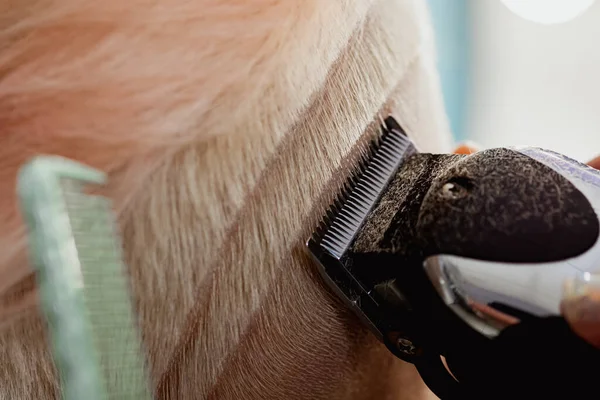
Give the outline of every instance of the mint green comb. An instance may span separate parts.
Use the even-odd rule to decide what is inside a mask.
[[[40,156],[36,158],[21,169],[18,179],[18,192],[25,221],[29,229],[30,250],[41,294],[42,308],[47,319],[54,358],[60,378],[63,400],[152,399],[135,316],[129,292],[128,280],[122,259],[121,246],[109,200],[104,197],[86,193],[87,188],[105,184],[106,178],[101,172],[64,158]]]

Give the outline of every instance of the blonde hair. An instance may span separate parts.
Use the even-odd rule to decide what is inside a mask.
[[[392,111],[422,145],[441,150],[448,142],[431,58],[423,6],[416,1],[318,0],[255,1],[111,0],[0,0],[0,222],[0,364],[0,398],[45,398],[57,395],[57,384],[37,312],[34,282],[24,254],[25,238],[14,196],[15,175],[19,166],[35,153],[52,153],[74,158],[110,173],[110,195],[116,202],[135,296],[154,381],[160,398],[359,398],[367,395],[361,381],[376,382],[366,366],[394,365],[389,374],[403,367],[356,325],[319,284],[300,246],[355,161],[381,118]],[[357,353],[370,362],[357,366]]]

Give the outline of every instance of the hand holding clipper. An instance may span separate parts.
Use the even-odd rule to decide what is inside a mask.
[[[386,119],[382,135],[358,176],[354,177],[308,243],[325,279],[389,349],[401,359],[415,364],[427,384],[441,399],[543,398],[551,396],[577,398],[598,390],[594,384],[600,359],[600,241],[600,172],[554,152],[535,148],[499,148],[468,155],[420,154],[393,118]]]

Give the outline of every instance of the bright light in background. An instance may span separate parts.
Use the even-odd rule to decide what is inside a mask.
[[[560,152],[581,161],[587,161],[600,155],[600,59],[598,41],[600,34],[600,1],[595,1],[582,17],[562,25],[541,25],[532,22],[524,23],[499,0],[470,0],[472,44],[468,101],[468,110],[465,139],[474,141],[484,148],[520,145],[541,147]]]
[[[506,7],[519,16],[525,19],[542,24],[555,24],[567,22],[577,17],[585,12],[596,0],[502,0]]]

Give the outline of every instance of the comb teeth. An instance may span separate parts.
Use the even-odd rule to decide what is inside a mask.
[[[361,165],[357,174],[348,180],[342,193],[328,211],[326,216],[313,237],[322,249],[338,259],[347,251],[363,223],[392,177],[405,158],[416,151],[413,144],[393,118],[387,118],[381,139],[374,142],[370,155],[366,157]]]
[[[121,247],[113,218],[111,203],[107,198],[85,194],[83,182],[63,178],[60,183],[78,257],[78,263],[85,288],[82,292],[92,333],[92,339],[98,352],[108,399],[150,399],[145,373],[144,360],[137,332],[137,325],[131,302],[125,267],[122,261]]]

